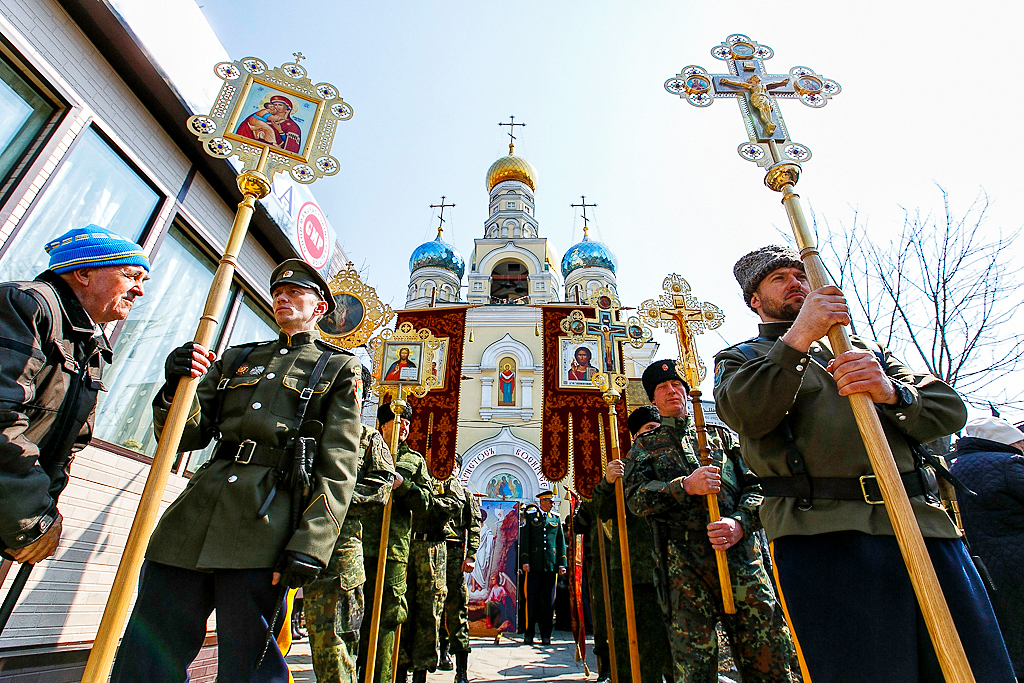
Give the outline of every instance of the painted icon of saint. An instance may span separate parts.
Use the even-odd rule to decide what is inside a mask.
[[[591,365],[592,353],[589,348],[581,346],[576,349],[574,353],[574,359],[571,364],[567,374],[567,379],[571,381],[590,381],[593,376],[598,372],[597,368]]]
[[[515,406],[516,374],[510,363],[505,363],[502,368],[502,372],[499,375],[499,388],[501,392],[501,398],[498,405],[509,406]]]
[[[402,370],[405,368],[416,368],[416,364],[410,359],[411,350],[407,347],[402,347],[399,351],[399,356],[397,360],[391,364],[385,376],[385,381],[403,381]]]
[[[273,95],[263,107],[245,119],[237,128],[236,135],[262,142],[279,149],[298,154],[301,148],[301,131],[298,125],[291,117],[291,112],[294,108],[291,100],[281,95]]]

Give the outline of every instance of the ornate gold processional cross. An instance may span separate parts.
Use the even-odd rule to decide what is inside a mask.
[[[833,284],[818,252],[814,235],[804,215],[798,195],[793,191],[802,171],[800,163],[810,159],[810,151],[806,146],[792,142],[778,107],[777,97],[794,97],[811,107],[821,107],[842,90],[836,82],[822,77],[807,67],[793,67],[786,76],[767,74],[763,62],[775,55],[770,47],[759,44],[742,34],[733,34],[711,50],[712,56],[727,63],[730,74],[711,75],[700,66],[690,65],[665,82],[665,89],[699,107],[710,106],[716,97],[738,97],[749,141],[738,146],[740,156],[766,169],[765,186],[780,193],[812,290]],[[975,680],[943,594],[873,400],[868,393],[855,393],[848,397],[892,526],[946,683],[971,683]],[[836,356],[853,349],[844,325],[835,325],[827,333]]]

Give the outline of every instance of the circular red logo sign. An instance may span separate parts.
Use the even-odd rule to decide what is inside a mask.
[[[312,202],[306,202],[299,210],[296,221],[296,225],[299,249],[304,260],[317,269],[324,267],[327,263],[330,251],[329,246],[329,236],[326,218],[317,205]]]

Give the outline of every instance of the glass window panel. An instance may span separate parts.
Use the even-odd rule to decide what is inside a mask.
[[[16,235],[0,263],[0,281],[23,280],[30,279],[46,268],[49,259],[43,247],[46,242],[72,228],[94,223],[135,241],[138,241],[160,198],[93,129],[88,129],[81,134],[77,143],[67,155],[51,182]]]
[[[146,284],[144,296],[137,301],[115,341],[113,363],[105,369],[103,380],[109,391],[101,392],[96,421],[95,437],[151,456],[155,453],[156,441],[153,433],[151,403],[164,382],[164,361],[172,349],[193,338],[216,268],[215,262],[200,251],[179,228],[173,227],[153,260],[150,281]],[[217,317],[223,322],[227,307]]]
[[[278,329],[273,319],[259,304],[255,299],[247,295],[239,295],[244,297],[242,304],[239,308],[229,341],[230,346],[274,339],[278,337]],[[207,447],[200,451],[193,451],[189,458],[187,470],[192,473],[212,457],[216,442],[211,442]]]
[[[37,90],[20,76],[4,59],[0,57],[0,179],[5,178],[10,171],[18,162],[25,151],[32,143],[55,109]]]

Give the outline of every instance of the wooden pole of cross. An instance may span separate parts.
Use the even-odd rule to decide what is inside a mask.
[[[831,98],[841,92],[839,84],[803,66],[794,67],[786,74],[772,75],[765,72],[764,61],[775,55],[770,47],[759,44],[742,34],[734,34],[710,51],[715,58],[728,63],[729,74],[712,74],[697,65],[687,66],[665,83],[665,89],[699,107],[711,106],[715,98],[734,97],[738,100],[749,140],[736,148],[740,156],[767,169],[764,181],[768,188],[780,193],[812,290],[832,284],[816,246],[814,235],[805,218],[799,198],[793,191],[802,170],[800,164],[809,160],[812,154],[806,146],[792,142],[778,107],[777,98],[796,98],[814,108],[824,107]],[[917,598],[926,626],[947,683],[971,683],[975,680],[940,586],[922,535],[871,397],[867,393],[850,394],[849,399]],[[853,348],[844,325],[836,325],[827,333],[836,356]]]

